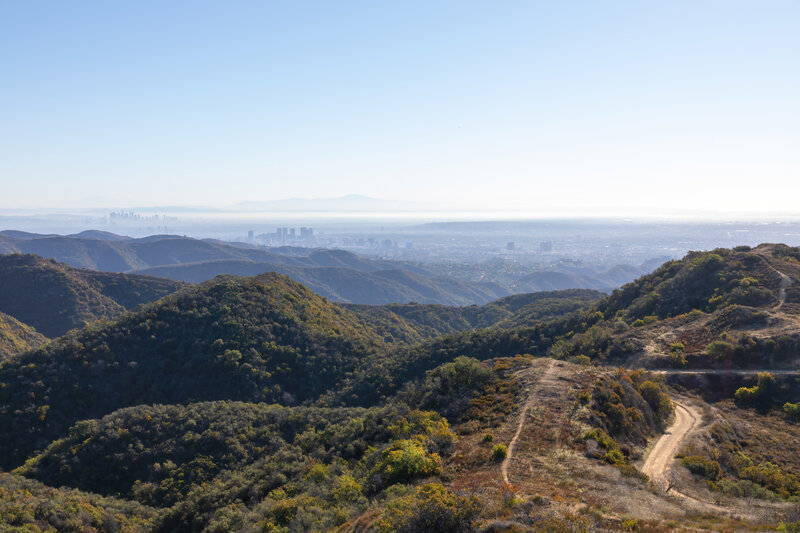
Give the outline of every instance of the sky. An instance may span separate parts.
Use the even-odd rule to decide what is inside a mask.
[[[80,2],[4,0],[0,12],[0,208],[162,205],[222,206],[239,202],[359,194],[388,200],[432,202],[461,209],[612,209],[618,212],[679,209],[730,212],[800,212],[800,1],[787,1],[434,1],[194,1]]]

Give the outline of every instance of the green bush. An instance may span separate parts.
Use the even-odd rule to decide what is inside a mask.
[[[491,433],[486,433],[483,438],[483,442],[488,443],[488,442],[492,442],[494,438],[494,435]]]
[[[716,482],[716,487],[719,492],[731,496],[739,498],[752,498],[773,501],[779,501],[780,497],[776,493],[749,480],[733,480],[728,478],[724,478]]]
[[[722,469],[719,462],[700,456],[695,455],[693,456],[684,457],[680,463],[694,474],[701,476],[712,481],[716,481],[722,477]]]
[[[386,480],[390,483],[410,481],[414,479],[440,474],[442,465],[440,456],[436,453],[430,454],[419,438],[398,440],[382,453],[382,459],[377,468],[384,473]]]
[[[766,462],[746,467],[739,472],[739,477],[743,479],[752,481],[778,494],[784,498],[788,498],[800,495],[800,480],[790,473],[783,471],[777,464]]]
[[[714,340],[706,348],[706,352],[709,357],[716,361],[728,360],[734,353],[735,347],[732,343],[721,340]]]
[[[648,380],[646,380],[639,384],[638,389],[639,394],[647,401],[653,411],[659,419],[666,419],[672,411],[672,403],[668,395],[663,391],[663,387],[658,383]]]
[[[788,402],[784,404],[783,409],[786,415],[791,418],[797,420],[795,419],[800,419],[800,402],[796,403],[790,403]]]
[[[685,355],[685,347],[683,343],[677,342],[679,343],[671,343],[668,357],[669,356],[670,363],[672,367],[678,368],[682,368],[686,366],[687,362]]]
[[[628,461],[620,449],[618,443],[602,429],[593,429],[584,434],[584,440],[594,440],[605,452],[603,457],[607,463],[620,467],[627,465]]]
[[[800,521],[793,522],[780,522],[779,527],[778,525],[777,531],[784,533],[800,533]]]
[[[568,361],[574,364],[584,366],[591,366],[591,358],[585,355],[577,355],[568,359]]]
[[[413,494],[397,498],[388,502],[376,525],[380,533],[410,533],[423,532],[464,533],[473,530],[473,525],[480,511],[480,504],[476,499],[457,496],[441,485],[432,483],[424,485]]]
[[[756,406],[763,407],[769,404],[775,387],[775,378],[770,372],[762,372],[758,374],[758,381],[756,386],[752,387],[740,387],[735,393],[734,398],[737,405],[742,406]]]
[[[506,445],[502,444],[495,444],[493,448],[493,458],[498,461],[506,458],[508,454],[508,450]]]

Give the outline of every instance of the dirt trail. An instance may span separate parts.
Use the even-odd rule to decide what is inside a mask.
[[[533,390],[529,391],[528,398],[522,409],[516,431],[508,446],[507,455],[501,466],[501,473],[504,482],[510,484],[508,474],[508,468],[513,456],[514,449],[526,423],[528,413],[537,400],[539,392],[546,386],[558,386],[553,377],[553,371],[557,360],[551,360],[539,378],[534,387]]]
[[[780,276],[779,292],[778,297],[779,302],[773,309],[773,311],[779,310],[784,304],[786,297],[786,289],[793,283],[793,279],[773,266],[764,256],[761,256],[767,266],[773,271]]]
[[[659,439],[647,457],[641,471],[646,474],[657,487],[666,492],[670,490],[669,473],[676,453],[689,433],[700,426],[702,416],[692,405],[675,402],[675,420],[664,434]]]
[[[768,372],[774,375],[800,375],[798,369],[779,369],[769,368],[747,369],[719,369],[711,368],[689,369],[652,368],[647,370],[652,373],[664,375],[682,375],[703,374],[741,376],[755,376],[764,372]]]
[[[695,498],[675,488],[672,483],[671,473],[676,454],[688,435],[702,426],[702,415],[695,407],[687,403],[679,403],[674,401],[676,418],[663,436],[662,435],[650,452],[641,468],[642,472],[648,476],[654,485],[666,494],[670,494],[705,511],[712,511],[718,513],[729,513],[731,509],[706,501]]]

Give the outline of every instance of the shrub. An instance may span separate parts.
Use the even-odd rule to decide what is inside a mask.
[[[388,449],[383,452],[383,459],[377,466],[378,470],[382,472],[389,483],[409,481],[418,478],[439,474],[441,470],[441,458],[437,453],[430,454],[420,439],[405,439],[394,442]]]
[[[758,382],[756,386],[752,387],[742,387],[736,390],[734,398],[737,405],[742,406],[749,406],[756,405],[762,407],[766,406],[770,401],[772,393],[774,389],[775,379],[773,375],[768,372],[762,372],[758,374]]]
[[[706,348],[707,355],[716,361],[728,360],[733,354],[736,347],[732,343],[721,340],[717,340],[711,342]]]
[[[503,444],[495,444],[493,448],[493,458],[498,461],[503,460],[507,457],[508,453],[507,446]]]
[[[672,409],[672,403],[669,397],[663,390],[661,385],[650,380],[646,380],[641,383],[638,388],[639,393],[649,405],[659,419],[663,419],[667,418]]]
[[[623,519],[622,526],[623,530],[628,531],[634,531],[638,530],[638,520],[633,518],[630,519],[624,520]]]
[[[669,358],[671,366],[678,368],[682,368],[686,366],[687,362],[685,355],[685,347],[683,343],[677,342],[679,343],[673,343],[670,345]]]
[[[433,531],[445,533],[465,533],[473,530],[473,525],[480,510],[480,503],[474,498],[458,497],[440,484],[433,483],[424,485],[417,490],[415,494],[394,499],[389,502],[376,524],[377,530],[383,533],[411,533],[423,531]]]
[[[746,467],[739,473],[739,477],[756,483],[778,494],[782,497],[787,498],[800,494],[800,481],[790,473],[782,471],[780,467],[773,463],[766,462]]]
[[[621,451],[617,442],[602,429],[593,429],[584,434],[584,440],[594,440],[605,452],[603,456],[604,460],[610,464],[620,467],[627,464],[627,460],[625,456]]]
[[[722,493],[731,496],[739,498],[753,498],[771,501],[777,501],[781,499],[777,494],[768,489],[748,480],[733,480],[726,478],[722,478],[716,484],[717,490]]]
[[[788,402],[784,404],[783,409],[786,415],[791,418],[797,420],[795,419],[800,419],[800,402],[796,403],[790,403]]]
[[[486,433],[483,437],[483,442],[488,443],[488,442],[492,442],[494,437],[492,433]]]
[[[607,450],[604,456],[605,461],[615,466],[621,466],[627,464],[625,457],[620,450],[615,448]]]
[[[584,366],[591,366],[591,358],[585,355],[578,355],[568,359],[568,361],[574,364]]]
[[[423,436],[438,447],[440,453],[451,447],[455,442],[457,438],[455,434],[451,431],[447,420],[434,412],[414,410],[410,412],[397,423],[390,426],[389,429],[395,438],[411,438],[416,435]]]
[[[800,520],[795,522],[780,522],[779,527],[778,525],[777,531],[784,533],[800,533]]]
[[[681,460],[681,464],[694,474],[701,476],[712,481],[716,481],[722,477],[722,469],[718,462],[701,456],[694,455],[685,457]]]

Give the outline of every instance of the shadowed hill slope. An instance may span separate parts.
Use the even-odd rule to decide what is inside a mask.
[[[160,266],[225,260],[312,267],[343,267],[364,272],[369,272],[396,266],[395,263],[371,260],[342,250],[322,250],[287,247],[272,249],[241,243],[231,243],[210,239],[203,240],[172,235],[153,235],[148,237],[133,239],[103,232],[86,232],[70,236],[29,234],[23,232],[5,231],[0,233],[0,252],[33,254],[63,262],[77,268],[116,272],[136,271]],[[207,278],[191,281],[203,281],[221,273],[236,273],[216,271]]]
[[[398,269],[388,270],[366,270],[349,266],[300,266],[291,264],[258,262],[246,260],[217,260],[194,263],[161,266],[139,270],[140,273],[192,282],[201,282],[220,274],[251,276],[272,271],[286,275],[312,289],[317,294],[338,302],[377,305],[398,302],[438,303],[448,305],[483,304],[508,294],[507,290],[497,284],[462,281],[450,278],[429,277]],[[329,255],[320,253],[309,256],[324,263],[336,263],[325,259]]]
[[[49,337],[55,337],[99,319],[111,319],[140,304],[153,301],[172,292],[186,284],[180,282],[144,276],[106,273],[78,269],[36,256],[15,254],[0,256],[0,311],[36,328],[40,332]]]
[[[381,334],[387,342],[414,343],[440,336],[497,326],[506,329],[532,326],[590,306],[598,302],[605,294],[596,291],[580,289],[559,291],[549,291],[503,297],[481,306],[450,306],[418,303],[369,306],[365,305],[344,305],[360,317],[368,326]]]

